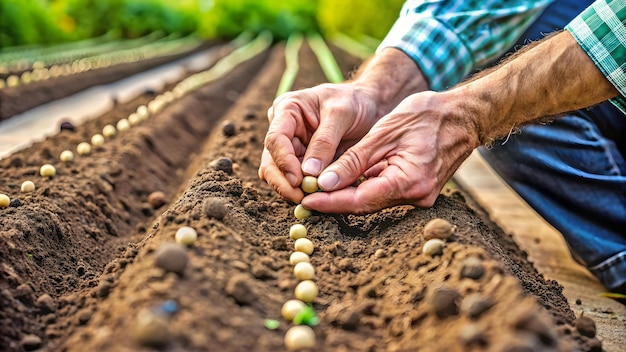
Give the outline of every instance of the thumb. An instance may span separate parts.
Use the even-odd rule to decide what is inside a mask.
[[[354,183],[372,166],[378,163],[384,156],[371,139],[365,138],[350,148],[322,172],[318,178],[318,185],[324,191],[332,191],[344,188]]]

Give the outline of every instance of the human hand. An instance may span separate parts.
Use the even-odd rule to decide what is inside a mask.
[[[317,182],[324,191],[308,195],[301,202],[307,208],[326,213],[349,213],[362,214],[369,213],[388,207],[403,204],[413,205],[419,207],[429,207],[433,205],[440,191],[459,166],[479,144],[477,125],[467,111],[447,101],[445,93],[424,92],[409,96],[387,115],[381,118],[372,128],[370,132],[321,173]],[[350,187],[362,174],[368,179],[355,187]]]
[[[304,175],[312,175],[316,176],[340,154],[359,139],[364,136],[380,114],[374,91],[355,82],[337,84],[323,84],[312,88],[286,93],[277,98],[268,111],[270,125],[265,138],[265,145],[259,170],[259,177],[267,182],[277,193],[286,198],[299,203],[304,195],[299,186]]]

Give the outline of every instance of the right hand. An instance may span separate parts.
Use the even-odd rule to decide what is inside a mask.
[[[353,82],[337,84],[324,84],[311,88],[286,93],[276,98],[268,112],[268,116],[270,124],[265,139],[263,154],[259,170],[259,177],[264,180],[280,195],[295,202],[299,203],[305,195],[299,187],[304,175],[318,176],[336,157],[363,137],[375,123],[379,117],[379,109],[376,98],[376,94],[373,90]]]

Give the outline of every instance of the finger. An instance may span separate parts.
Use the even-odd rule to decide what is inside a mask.
[[[318,183],[321,189],[325,191],[334,191],[348,186],[352,184],[369,169],[384,159],[385,155],[393,148],[393,145],[385,145],[383,140],[377,140],[375,136],[368,135],[359,142],[350,148],[322,172],[318,178]]]
[[[303,191],[298,187],[293,187],[280,170],[276,166],[271,159],[269,152],[265,149],[262,156],[261,165],[259,169],[259,177],[266,182],[280,195],[285,198],[293,201],[299,204],[304,195]]]
[[[303,146],[299,139],[305,132],[301,131],[298,123],[299,119],[298,114],[302,114],[296,104],[288,104],[288,107],[280,106],[273,109],[274,115],[273,120],[268,129],[265,139],[265,147],[269,152],[274,163],[279,170],[284,173],[290,184],[294,187],[298,185],[302,178],[301,165],[296,153],[302,156]],[[298,145],[293,144],[297,141]]]
[[[340,143],[347,130],[350,128],[350,122],[355,120],[348,115],[355,115],[354,111],[348,111],[342,102],[327,102],[322,108],[320,112],[320,123],[311,138],[309,142],[302,166],[303,174],[316,176],[333,161]]]

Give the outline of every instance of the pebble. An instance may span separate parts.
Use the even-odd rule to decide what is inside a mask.
[[[39,336],[31,334],[28,334],[23,336],[20,342],[20,346],[25,350],[28,351],[32,351],[40,348],[42,344],[42,340]]]
[[[60,131],[62,131],[66,130],[71,132],[75,131],[76,127],[75,126],[72,122],[68,121],[63,121],[60,125]]]
[[[461,278],[468,278],[476,280],[480,279],[485,273],[485,268],[481,260],[475,257],[469,257],[462,262],[462,266],[460,274]]]
[[[216,197],[210,197],[204,200],[203,207],[203,211],[208,218],[214,218],[218,220],[222,220],[226,216],[228,212],[228,208],[224,200],[220,198]]]
[[[457,315],[459,311],[459,307],[458,304],[461,297],[457,290],[451,287],[447,286],[440,286],[435,288],[430,298],[430,304],[433,309],[439,318],[445,318],[451,316]]]
[[[236,131],[236,127],[234,123],[231,121],[225,121],[222,126],[222,131],[225,136],[229,137],[235,135]]]
[[[235,299],[236,302],[241,305],[247,305],[251,304],[257,300],[256,295],[251,285],[252,278],[245,274],[237,274],[230,278],[226,285],[225,291],[228,295]]]
[[[42,314],[52,313],[56,312],[57,308],[57,306],[53,298],[48,294],[44,294],[40,296],[39,296],[36,301],[36,306],[38,307]]]
[[[10,200],[9,207],[19,207],[23,205],[23,202],[18,198],[14,198]]]
[[[162,206],[167,202],[166,196],[163,192],[159,191],[151,192],[147,199],[148,202],[152,207],[154,209],[160,208]]]
[[[472,319],[476,319],[489,309],[494,305],[493,301],[489,299],[482,298],[480,294],[469,294],[463,301],[460,308],[463,313]]]
[[[165,271],[172,272],[182,275],[188,262],[188,255],[183,246],[175,243],[165,243],[160,246],[155,253],[155,262],[156,266],[165,270]]]
[[[597,332],[596,328],[595,321],[587,316],[582,315],[576,319],[574,324],[576,329],[581,335],[593,338],[595,337]]]
[[[84,325],[90,320],[92,316],[92,312],[88,309],[83,309],[78,313],[77,318],[79,325]]]
[[[158,347],[164,346],[170,340],[170,333],[169,324],[167,320],[164,316],[155,314],[146,308],[138,313],[134,327],[134,337],[137,342],[145,346]]]
[[[212,161],[209,163],[209,167],[210,167],[217,171],[223,171],[228,174],[231,175],[233,171],[232,164],[233,164],[231,159],[227,157],[222,157]]]
[[[436,239],[440,239],[445,240],[449,239],[456,230],[456,226],[450,224],[446,219],[437,218],[429,221],[425,226],[423,231],[423,235],[425,240]]]

